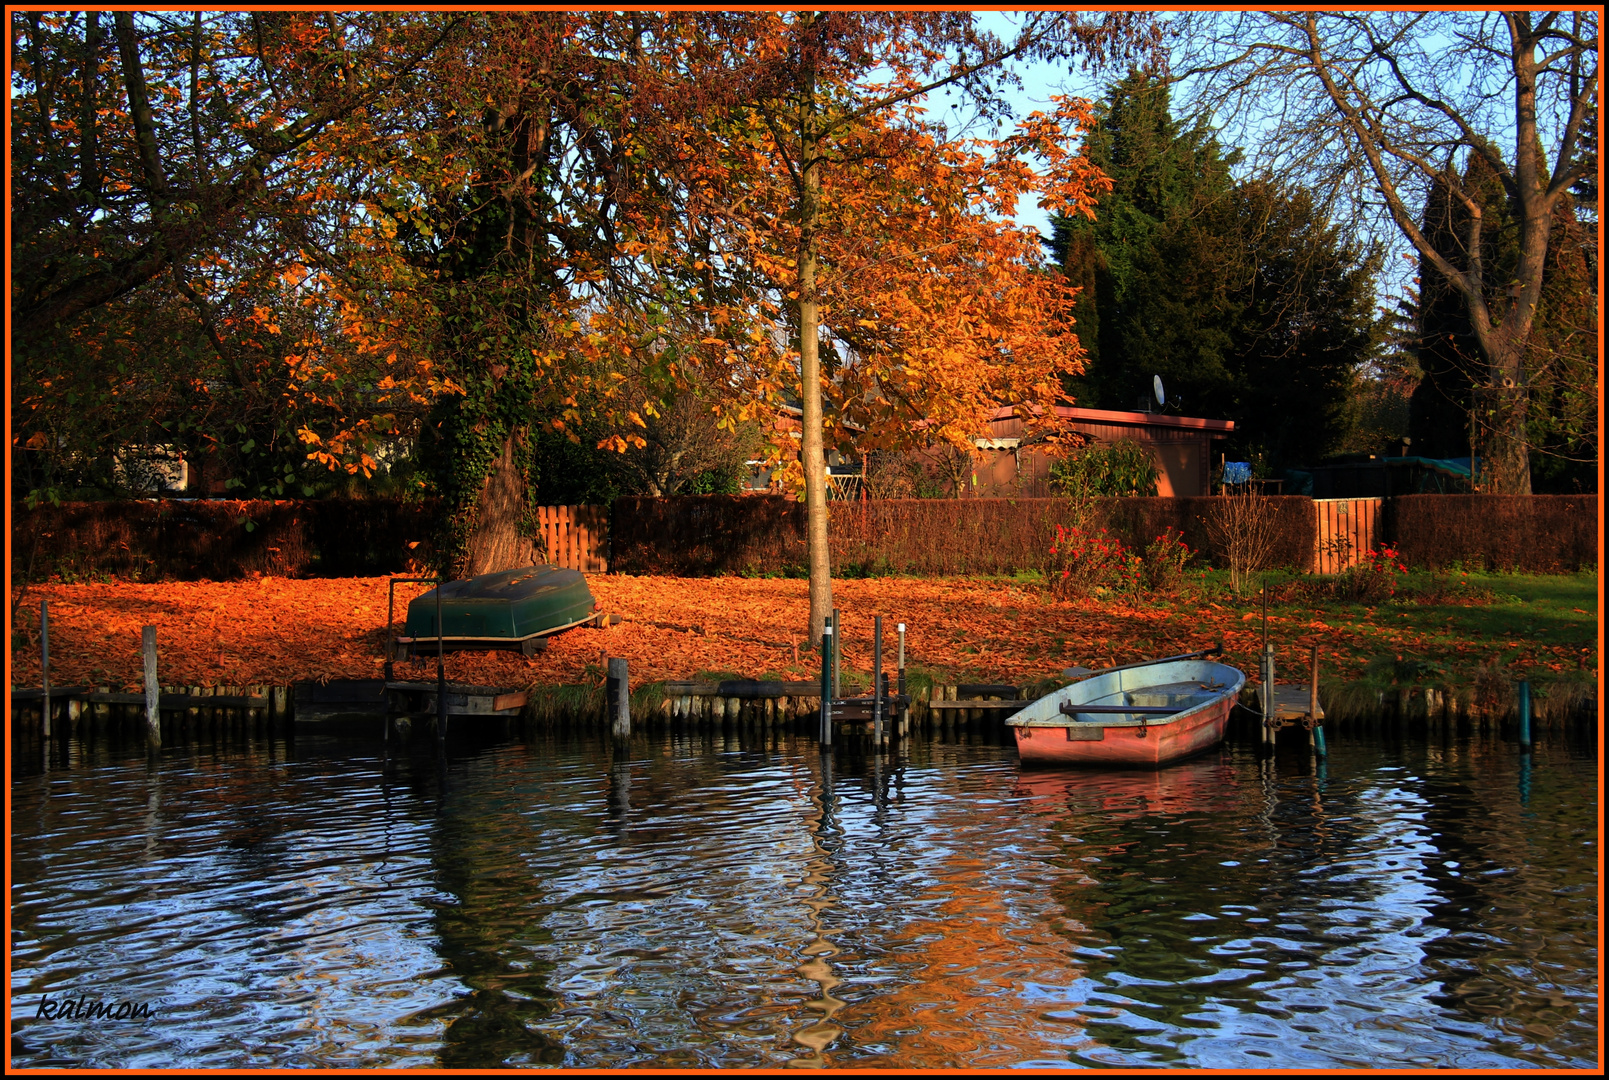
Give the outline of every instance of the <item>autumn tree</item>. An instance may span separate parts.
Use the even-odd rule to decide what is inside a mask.
[[[333,251],[328,234],[342,213],[361,213],[361,195],[318,163],[385,140],[412,76],[458,25],[459,16],[371,14],[16,12],[11,15],[14,67],[11,212],[13,401],[17,407],[15,435],[46,465],[29,483],[50,488],[54,461],[93,461],[128,443],[171,440],[197,449],[231,444],[245,472],[244,456],[276,446],[272,469],[259,469],[260,487],[282,492],[307,459],[295,431],[347,408],[323,390],[322,372],[298,375],[284,362],[301,336],[341,336],[339,315],[317,301],[301,250]],[[342,463],[364,468],[360,451]]]
[[[1337,204],[1356,207],[1360,221],[1377,211],[1465,301],[1469,334],[1481,359],[1478,411],[1491,420],[1481,428],[1481,455],[1491,491],[1527,494],[1531,489],[1527,430],[1532,379],[1530,341],[1536,323],[1557,207],[1574,203],[1573,189],[1595,166],[1583,141],[1597,104],[1598,15],[1592,10],[1311,12],[1198,13],[1180,20],[1196,101],[1212,103],[1219,115],[1246,121],[1262,165],[1301,177]],[[1472,159],[1497,180],[1504,211],[1515,222],[1516,244],[1512,276],[1493,273],[1487,226],[1499,208],[1468,180]],[[1452,259],[1421,226],[1419,212],[1439,184],[1462,213],[1461,260]]]
[[[707,95],[698,128],[660,156],[676,163],[691,232],[678,245],[661,245],[653,257],[670,262],[683,250],[685,277],[704,274],[699,304],[711,327],[703,352],[687,360],[727,373],[714,381],[744,386],[744,419],[793,399],[802,408],[801,479],[807,504],[811,639],[818,640],[831,605],[825,465],[827,439],[850,424],[867,433],[862,444],[870,449],[919,438],[963,444],[981,430],[988,410],[1006,403],[1043,418],[1060,393],[1060,376],[1078,365],[1077,341],[1060,319],[1070,292],[1043,272],[1035,234],[1003,224],[1021,195],[1037,189],[1047,205],[1085,213],[1100,173],[1066,147],[1085,114],[1083,103],[1062,101],[1055,116],[1035,115],[1008,137],[986,146],[955,140],[922,117],[918,102],[944,88],[965,91],[989,110],[999,110],[996,80],[1012,60],[1080,55],[1089,61],[1129,55],[1151,44],[1143,17],[1031,15],[1010,44],[979,31],[970,13],[750,13],[715,25],[732,60],[723,95]],[[1032,153],[1043,155],[1042,172],[1027,166]]]

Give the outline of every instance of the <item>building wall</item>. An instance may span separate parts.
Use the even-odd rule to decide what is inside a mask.
[[[1158,495],[1166,497],[1190,497],[1210,494],[1211,438],[1206,432],[1149,429],[1116,425],[1078,423],[1075,428],[1103,443],[1128,438],[1152,450],[1159,468]],[[1052,458],[1045,446],[1015,447],[999,444],[1012,442],[1016,436],[1000,434],[998,424],[990,442],[996,445],[980,448],[980,460],[974,471],[978,481],[973,493],[981,497],[1051,497],[1048,480]],[[1021,430],[1021,421],[1007,421]]]

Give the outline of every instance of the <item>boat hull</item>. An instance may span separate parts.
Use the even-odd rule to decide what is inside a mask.
[[[580,571],[555,567],[531,566],[447,583],[441,587],[440,607],[442,630],[437,630],[437,598],[435,588],[414,599],[408,606],[404,639],[415,653],[435,651],[438,640],[447,650],[516,648],[597,619],[597,605]]]
[[[1157,767],[1201,753],[1220,743],[1246,677],[1230,666],[1204,661],[1176,661],[1111,672],[1064,688],[1034,702],[1006,721],[1013,729],[1023,765],[1073,765]]]
[[[1020,760],[1026,765],[1109,765],[1143,767],[1156,767],[1199,754],[1222,742],[1233,702],[1227,699],[1211,707],[1174,722],[1139,726],[1096,727],[1100,738],[1077,738],[1072,736],[1087,734],[1071,723],[1066,727],[1017,727],[1015,731]]]

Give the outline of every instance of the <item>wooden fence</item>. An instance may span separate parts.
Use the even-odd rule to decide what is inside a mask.
[[[587,573],[608,571],[607,547],[608,543],[609,508],[604,506],[542,506],[536,509],[542,546],[550,564]]]
[[[1317,535],[1313,572],[1327,574],[1339,573],[1361,562],[1381,541],[1382,498],[1359,498],[1355,499],[1314,499],[1317,518]]]

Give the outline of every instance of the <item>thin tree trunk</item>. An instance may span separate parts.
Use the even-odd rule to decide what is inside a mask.
[[[802,420],[802,463],[805,476],[810,641],[819,643],[833,604],[828,528],[819,345],[819,313],[816,295],[820,185],[817,141],[814,126],[814,77],[806,74],[800,156],[803,184],[801,212],[800,256],[798,263]]]

